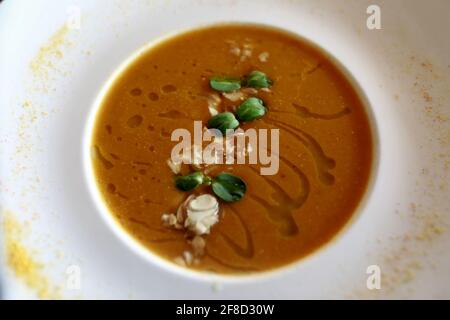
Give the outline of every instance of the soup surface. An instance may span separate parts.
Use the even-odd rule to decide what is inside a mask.
[[[125,229],[153,252],[171,261],[193,269],[221,273],[240,273],[264,271],[290,263],[310,253],[331,239],[345,224],[353,214],[366,189],[372,162],[372,141],[368,119],[357,93],[337,67],[318,49],[288,33],[260,26],[231,24],[214,26],[185,33],[162,42],[144,52],[120,74],[107,93],[97,114],[92,140],[93,164],[97,184],[111,212]],[[261,98],[268,112],[257,120],[239,123],[242,129],[279,129],[279,171],[273,175],[260,175],[261,164],[228,164],[195,167],[183,164],[179,172],[168,165],[172,150],[178,141],[171,141],[171,132],[182,127],[193,133],[193,120],[201,120],[205,126],[214,114],[211,109],[233,112],[249,95]],[[178,228],[167,225],[167,214],[176,213],[189,195],[212,194],[210,185],[203,185],[187,192],[177,189],[173,177],[207,169],[208,176],[213,177],[224,171],[240,177],[246,184],[246,193],[239,201],[227,202],[217,198],[219,205],[218,221],[200,239],[185,229],[183,224]],[[272,81],[269,88],[240,89],[230,93],[217,91],[210,86],[210,78],[217,76],[243,77],[255,69],[264,72]],[[192,250],[194,241],[202,250]]]

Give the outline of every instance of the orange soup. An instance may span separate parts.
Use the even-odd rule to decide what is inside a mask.
[[[170,261],[191,269],[221,273],[244,273],[265,271],[291,263],[307,255],[326,243],[345,225],[356,209],[366,189],[371,169],[373,146],[368,117],[358,94],[344,75],[323,52],[302,39],[279,30],[255,25],[230,24],[214,26],[185,33],[166,40],[148,49],[124,70],[109,89],[97,114],[92,140],[94,172],[98,187],[111,213],[129,233],[154,253]],[[279,161],[276,174],[261,175],[262,163],[213,163],[206,164],[180,163],[170,159],[172,152],[179,141],[173,141],[172,133],[181,127],[194,135],[194,121],[201,121],[203,133],[211,129],[277,129],[279,133],[277,151],[269,150]],[[243,149],[244,156],[254,151]]]

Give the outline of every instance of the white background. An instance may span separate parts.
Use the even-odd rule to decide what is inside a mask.
[[[450,81],[449,1],[286,1],[236,0],[172,1],[6,0],[0,6],[0,188],[2,213],[7,212],[27,226],[23,241],[35,260],[42,264],[40,274],[47,279],[49,288],[60,287],[62,298],[266,298],[450,298],[450,257],[448,225],[450,217],[449,177],[450,137],[449,113]],[[232,285],[193,280],[163,270],[134,255],[111,231],[101,219],[88,194],[81,163],[83,130],[88,113],[100,88],[116,68],[136,50],[158,36],[206,23],[231,20],[261,22],[285,28],[312,40],[330,52],[350,70],[368,96],[378,125],[380,137],[380,165],[375,187],[365,211],[332,245],[301,262],[292,270],[273,278]],[[39,59],[39,51],[66,22],[73,6],[81,10],[81,29],[67,31],[59,48],[63,56],[41,56],[41,60],[53,63],[49,68],[31,69],[29,64]],[[30,287],[7,266],[4,251],[1,266],[4,298],[34,298],[37,288]],[[382,290],[366,290],[366,267],[373,264],[379,265],[382,272]],[[382,30],[368,30],[366,9],[369,4],[377,4],[381,7]],[[66,267],[76,264],[81,268],[81,290],[69,290],[66,285]]]

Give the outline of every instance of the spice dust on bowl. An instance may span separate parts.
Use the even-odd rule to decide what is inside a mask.
[[[192,270],[224,275],[245,275],[274,270],[297,261],[326,244],[344,227],[357,210],[366,192],[374,169],[374,135],[366,108],[356,88],[329,56],[317,47],[293,34],[267,26],[240,24],[224,24],[206,27],[182,33],[159,42],[142,51],[116,75],[105,90],[97,107],[89,138],[90,159],[89,164],[96,187],[108,212],[127,234],[148,251],[167,261]]]

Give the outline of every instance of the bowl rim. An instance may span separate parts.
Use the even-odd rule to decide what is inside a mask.
[[[265,23],[241,21],[219,21],[206,23],[170,32],[150,40],[135,50],[121,63],[114,70],[102,85],[89,109],[83,130],[81,153],[84,179],[90,194],[90,198],[102,219],[122,242],[142,259],[173,274],[187,278],[204,282],[237,283],[245,283],[276,278],[300,268],[315,258],[321,253],[332,248],[339,239],[353,226],[367,208],[374,191],[380,164],[380,156],[379,131],[375,114],[366,92],[350,71],[343,63],[327,50],[317,43],[304,35],[286,28]],[[237,25],[256,26],[275,30],[283,32],[306,43],[326,56],[332,63],[344,76],[356,93],[362,104],[369,122],[372,144],[372,160],[368,179],[362,196],[349,219],[345,223],[329,240],[314,250],[298,259],[287,264],[270,269],[256,272],[240,274],[225,274],[215,273],[186,268],[158,255],[144,245],[121,225],[108,207],[101,193],[96,180],[91,158],[92,136],[98,112],[111,87],[123,72],[143,54],[169,39],[201,29],[227,25]]]

